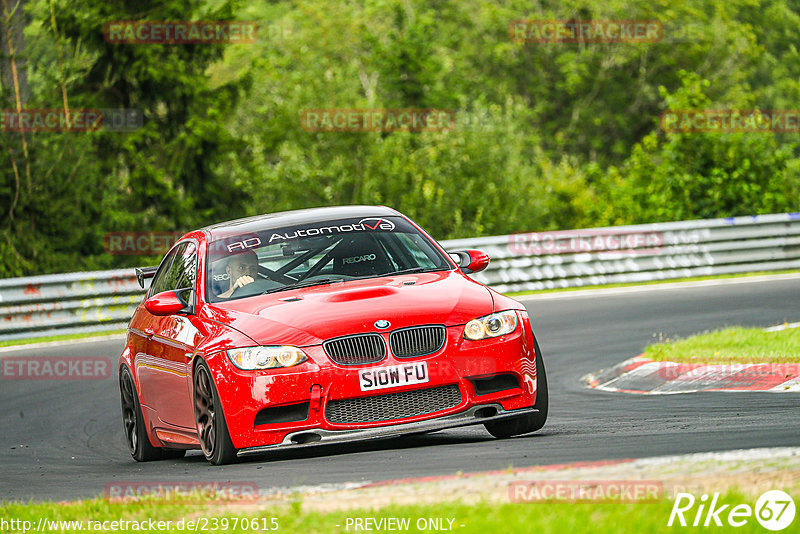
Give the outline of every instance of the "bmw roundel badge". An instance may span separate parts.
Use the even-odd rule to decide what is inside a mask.
[[[375,327],[379,329],[384,329],[389,327],[390,326],[390,322],[386,320],[379,320],[374,323]]]

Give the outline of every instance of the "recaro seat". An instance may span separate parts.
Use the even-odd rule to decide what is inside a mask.
[[[347,237],[340,242],[331,253],[334,260],[333,273],[357,277],[390,273],[395,269],[384,251],[377,242],[374,237],[367,234],[360,234]]]

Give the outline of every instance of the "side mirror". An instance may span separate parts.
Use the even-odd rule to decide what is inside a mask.
[[[135,273],[140,287],[145,288],[145,280],[149,279],[154,277],[158,269],[158,265],[153,267],[139,267],[135,268]]]
[[[450,256],[459,268],[466,274],[476,273],[485,269],[488,265],[490,261],[490,257],[486,253],[479,250],[463,250],[449,253]]]
[[[193,313],[194,306],[190,303],[192,293],[192,289],[183,289],[181,290],[172,290],[159,293],[147,299],[144,304],[146,309],[152,314],[158,316],[167,316],[179,313]]]

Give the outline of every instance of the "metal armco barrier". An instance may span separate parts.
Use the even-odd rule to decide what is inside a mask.
[[[488,285],[501,292],[509,292],[648,281],[687,277],[800,268],[800,212],[740,217],[537,233],[454,240],[443,243],[449,250],[476,248],[488,253],[493,260],[485,271],[472,275],[474,279]]]
[[[0,340],[38,337],[66,333],[76,333],[120,329],[125,328],[135,308],[141,301],[143,293],[132,268],[128,269],[49,275],[10,279],[0,279]]]
[[[800,213],[755,216],[523,234],[452,240],[440,243],[448,250],[481,249],[493,258],[487,270],[470,276],[502,292],[509,292],[668,279],[684,277],[800,268]],[[64,333],[100,331],[124,328],[143,295],[132,269],[62,274],[0,280],[0,340],[34,337]]]

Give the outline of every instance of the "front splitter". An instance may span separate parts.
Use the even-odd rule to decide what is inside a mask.
[[[322,445],[388,438],[415,433],[424,433],[453,428],[479,424],[525,415],[539,413],[537,409],[529,408],[507,411],[499,404],[494,403],[475,406],[459,413],[417,422],[397,424],[388,426],[363,429],[341,430],[309,429],[287,434],[281,443],[246,448],[238,450],[238,457],[262,453],[278,449],[298,448]]]

